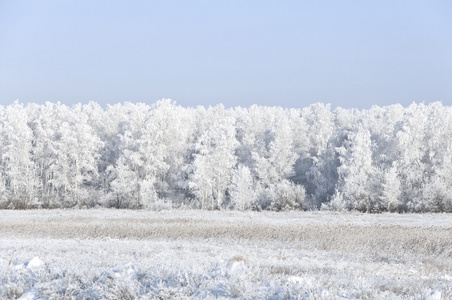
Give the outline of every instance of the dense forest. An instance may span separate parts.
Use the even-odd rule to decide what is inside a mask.
[[[355,210],[365,212],[452,212],[452,108],[439,103],[381,107],[375,106],[368,110],[344,109],[317,103],[301,109],[255,106],[226,109],[221,105],[210,107],[184,108],[169,100],[161,100],[152,105],[127,103],[109,106],[105,109],[93,102],[69,107],[59,103],[47,103],[43,105],[14,103],[5,107],[0,105],[0,208],[17,209],[34,208],[93,207],[100,206],[120,208],[187,208],[253,210]]]

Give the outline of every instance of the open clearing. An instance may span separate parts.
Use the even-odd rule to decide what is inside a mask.
[[[452,299],[452,214],[386,214],[376,215],[322,212],[248,212],[244,213],[227,211],[141,211],[94,209],[90,210],[52,210],[0,211],[0,298],[13,299],[208,299],[236,297],[250,299]]]

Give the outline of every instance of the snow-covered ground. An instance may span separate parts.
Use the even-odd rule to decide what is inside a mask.
[[[183,298],[204,299],[236,297],[258,299],[452,299],[452,214],[382,214],[378,215],[320,212],[249,212],[245,213],[226,211],[141,211],[96,209],[92,210],[58,210],[0,211],[0,299],[178,299]]]

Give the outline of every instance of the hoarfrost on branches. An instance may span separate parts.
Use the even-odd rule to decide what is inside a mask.
[[[165,98],[152,105],[127,103],[113,105],[104,109],[94,102],[69,107],[59,103],[33,104],[24,105],[17,102],[5,107],[0,107],[0,208],[20,209],[25,208],[91,207],[142,208],[159,207],[163,203],[172,207],[196,207],[204,209],[271,210],[315,210],[319,209],[352,210],[367,212],[452,212],[452,206],[452,108],[436,102],[428,105],[414,103],[406,108],[399,105],[373,107],[369,110],[343,109],[317,103],[303,109],[287,109],[276,107],[225,108],[221,105],[214,107],[184,108]]]

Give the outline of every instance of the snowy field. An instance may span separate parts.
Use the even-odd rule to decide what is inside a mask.
[[[0,211],[0,299],[216,299],[237,297],[247,299],[452,299],[452,214],[345,214],[326,212],[249,212],[243,213],[227,211],[142,211],[95,209],[91,210],[52,210]]]

